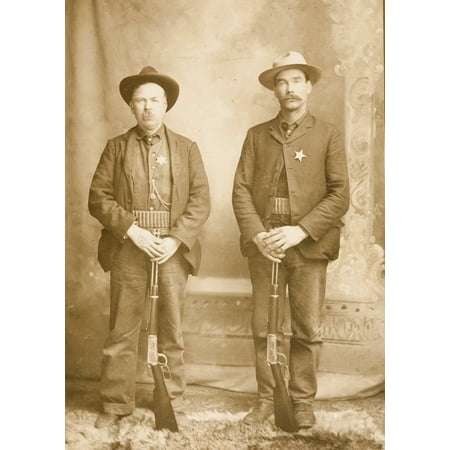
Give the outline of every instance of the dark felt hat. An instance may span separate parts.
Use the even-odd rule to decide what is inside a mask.
[[[272,68],[262,72],[259,76],[259,80],[264,87],[273,90],[274,88],[276,76],[283,70],[292,69],[296,68],[304,72],[313,85],[315,83],[320,79],[321,73],[320,67],[308,64],[305,59],[300,53],[293,51],[289,51],[273,62]]]
[[[152,82],[158,84],[165,90],[167,98],[167,110],[170,110],[177,100],[179,93],[179,85],[174,79],[166,75],[160,73],[154,68],[150,66],[146,66],[136,75],[130,76],[125,78],[120,82],[119,89],[122,97],[128,105],[130,101],[134,90],[140,85],[148,82]]]

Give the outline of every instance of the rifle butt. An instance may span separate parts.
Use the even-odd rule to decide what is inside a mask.
[[[155,427],[158,430],[163,429],[167,429],[173,432],[178,432],[178,426],[175,415],[167,389],[165,382],[163,373],[160,365],[153,365],[151,366],[154,382],[154,393],[153,397],[154,403]]]
[[[299,430],[299,427],[296,421],[294,411],[292,400],[289,395],[281,369],[280,364],[276,363],[277,364],[270,364],[275,383],[274,392],[274,409],[275,425],[284,431],[289,432],[295,432]]]

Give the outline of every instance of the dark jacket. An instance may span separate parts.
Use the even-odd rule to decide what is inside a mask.
[[[93,177],[89,194],[89,211],[104,227],[99,244],[99,261],[105,271],[109,270],[115,252],[120,246],[127,231],[134,221],[133,208],[133,179],[134,173],[136,126],[127,132],[108,141]],[[175,133],[164,126],[170,152],[172,187],[171,228],[169,234],[182,242],[181,248],[191,267],[191,274],[197,274],[201,256],[201,251],[198,239],[201,227],[209,215],[210,209],[210,199],[208,181],[197,144],[187,138]]]
[[[297,246],[306,258],[334,260],[338,257],[340,236],[341,218],[349,208],[349,184],[345,150],[340,134],[336,127],[318,119],[308,112],[292,142],[286,144],[277,125],[276,118],[251,128],[247,134],[235,175],[233,194],[233,206],[241,233],[241,249],[244,256],[250,256],[258,251],[251,239],[257,233],[268,229],[277,189],[277,185],[283,165],[283,155],[285,162],[291,212],[291,225],[299,225],[311,235]],[[295,158],[295,151],[302,150],[306,156],[301,162]]]

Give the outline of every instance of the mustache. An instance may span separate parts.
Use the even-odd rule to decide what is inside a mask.
[[[282,98],[282,100],[286,100],[291,99],[301,100],[301,97],[293,94],[289,94]]]

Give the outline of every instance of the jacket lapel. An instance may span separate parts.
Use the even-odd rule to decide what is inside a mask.
[[[273,118],[268,124],[269,132],[272,137],[278,142],[282,144],[283,144],[284,140],[283,136],[279,128],[280,128],[277,123],[277,118]]]
[[[175,134],[165,126],[164,127],[167,141],[169,149],[169,154],[171,166],[172,178],[172,183],[174,187],[176,186],[180,171],[180,162],[179,147],[178,149],[179,144],[178,140]]]
[[[181,206],[180,194],[178,190],[178,184],[183,185],[179,178],[183,175],[183,171],[181,169],[182,164],[179,145],[179,140],[175,134],[165,126],[165,130],[169,151],[169,155],[171,166],[172,180],[172,191],[171,200],[172,204],[171,209],[171,224],[174,225],[176,218],[182,213]]]
[[[127,140],[126,145],[124,150],[123,165],[123,169],[126,175],[127,180],[129,184],[130,192],[133,192],[133,182],[135,170],[135,160],[136,162],[135,154],[139,145],[136,138],[136,127],[132,127],[127,133]]]

